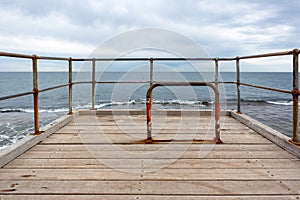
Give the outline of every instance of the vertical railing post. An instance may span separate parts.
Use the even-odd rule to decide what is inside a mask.
[[[69,65],[69,94],[68,99],[69,113],[68,113],[69,115],[73,114],[72,109],[72,88],[73,84],[72,77],[72,58],[70,57],[68,61]]]
[[[151,56],[150,61],[150,78],[149,76],[150,80],[150,88],[153,84],[153,59]],[[153,99],[152,98],[152,93],[149,100],[149,101],[152,106]]]
[[[39,130],[39,99],[38,95],[39,95],[38,83],[38,79],[37,62],[37,56],[35,55],[34,54],[32,58],[33,76],[33,98],[34,116],[34,133],[32,134],[36,135],[42,133]]]
[[[218,67],[219,69],[218,64],[218,58],[215,58],[215,85],[217,89],[218,87],[218,72],[219,74],[218,70],[219,72]]]
[[[298,78],[298,67],[299,69],[298,58],[299,51],[298,49],[294,49],[293,52],[293,95],[293,129],[292,142],[297,143],[299,143],[298,130],[299,121],[298,118],[298,96],[299,98],[298,91],[298,87],[299,83]]]
[[[150,58],[150,87],[153,83],[153,58]]]
[[[241,104],[240,89],[240,61],[239,57],[236,57],[236,78],[237,94],[237,113],[239,113],[240,115],[241,111]]]
[[[95,58],[93,58],[92,63],[92,110],[95,110],[95,83],[96,85],[95,78],[95,72],[96,62]]]

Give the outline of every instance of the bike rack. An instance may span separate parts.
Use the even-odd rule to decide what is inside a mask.
[[[147,119],[147,136],[146,143],[150,144],[154,141],[152,137],[152,124],[151,117],[152,97],[152,92],[154,88],[161,86],[207,86],[213,89],[215,94],[215,135],[214,142],[217,144],[221,144],[223,143],[221,139],[220,138],[220,104],[219,93],[218,89],[213,83],[207,82],[157,82],[153,84],[152,84],[147,91],[146,98]]]

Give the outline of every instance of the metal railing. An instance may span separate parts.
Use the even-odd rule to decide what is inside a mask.
[[[151,85],[147,91],[146,95],[147,125],[147,136],[146,143],[151,143],[153,142],[152,133],[152,121],[151,117],[152,97],[152,93],[154,88],[161,86],[206,86],[211,88],[214,90],[215,100],[214,105],[215,103],[215,135],[214,142],[217,144],[221,144],[223,143],[220,137],[220,102],[219,91],[217,87],[217,86],[212,83],[208,82],[155,82],[157,83]]]
[[[293,49],[295,50],[274,53],[228,58],[78,58],[52,57],[32,55],[28,55],[4,52],[0,52],[0,57],[8,57],[28,59],[32,60],[33,87],[32,91],[0,97],[0,101],[29,95],[33,95],[34,113],[34,134],[40,134],[39,121],[39,93],[53,90],[65,87],[69,87],[68,100],[68,105],[69,109],[68,114],[73,114],[72,100],[73,92],[73,85],[80,84],[92,84],[92,95],[91,100],[93,111],[95,108],[95,98],[96,94],[95,85],[98,84],[127,83],[150,83],[151,86],[154,82],[153,77],[153,67],[155,61],[211,61],[215,63],[215,79],[213,82],[217,88],[219,83],[226,84],[235,84],[237,93],[237,113],[241,113],[241,100],[240,85],[250,87],[282,93],[291,94],[293,102],[293,125],[291,142],[299,145],[298,126],[299,125],[298,118],[298,98],[300,93],[298,79],[298,70],[299,66],[298,62],[299,50],[297,49]],[[292,90],[286,90],[244,83],[240,81],[240,64],[241,60],[269,57],[285,56],[292,55],[293,75],[293,81]],[[127,61],[131,62],[136,61],[148,61],[150,69],[149,81],[129,81],[125,82],[111,81],[95,81],[96,66],[96,62],[100,62],[102,61],[112,61],[116,62],[121,61]],[[50,60],[67,61],[69,68],[69,79],[68,83],[40,90],[38,86],[38,60]],[[73,68],[73,62],[80,62],[85,61],[92,62],[92,81],[73,82],[72,74]],[[218,75],[220,62],[225,62],[228,61],[235,61],[236,71],[236,81],[232,82],[220,82]]]

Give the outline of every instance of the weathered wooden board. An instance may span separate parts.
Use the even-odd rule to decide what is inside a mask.
[[[182,144],[175,144],[170,145],[166,144],[137,144],[133,145],[129,144],[130,145],[122,144],[114,144],[114,146],[120,150],[133,151],[145,150],[151,151],[160,150],[164,147],[164,150],[174,151],[183,149],[189,151],[199,151],[202,149],[208,148],[214,151],[282,151],[281,148],[271,143],[265,144],[204,144],[188,144],[190,145]],[[112,150],[111,144],[94,145],[94,144],[87,145],[77,144],[66,144],[62,145],[56,144],[40,144],[32,148],[31,151],[48,151],[46,152],[53,151],[85,151],[88,149],[101,149],[101,151],[108,151]]]
[[[226,195],[230,194],[243,195],[262,195],[295,194],[299,193],[299,189],[300,181],[222,181],[25,181],[15,180],[13,181],[0,181],[0,193],[27,194],[104,194],[108,195],[113,194],[133,194],[137,195],[148,194],[163,195],[167,194],[180,195]]]
[[[219,168],[228,169],[249,169],[253,168],[276,169],[300,169],[300,160],[296,159],[292,160],[288,159],[222,159],[188,159],[166,160],[156,160],[152,162],[158,165],[166,163],[170,163],[164,168],[185,169],[215,169]],[[50,159],[34,158],[24,159],[18,158],[6,165],[4,168],[11,169],[37,169],[41,168],[48,169],[83,169],[106,168],[110,168],[99,160],[95,159]],[[124,169],[132,167],[131,165],[126,164],[126,159],[118,159]]]
[[[104,131],[108,134],[111,133],[118,134],[116,133],[123,134],[124,134],[124,130],[134,130],[134,132],[139,133],[144,133],[146,129],[144,126],[142,129],[135,127],[128,128],[128,127],[123,128],[122,126],[121,126],[117,128],[108,126],[67,126],[57,131],[56,134],[64,134],[85,133],[99,133]],[[152,131],[154,132],[165,133],[196,133],[194,132],[201,133],[206,133],[209,131],[213,132],[215,126],[211,126],[209,129],[191,128],[190,127],[186,128],[182,127],[183,128],[178,129],[171,127],[167,129],[166,128],[160,129],[155,128],[157,127],[153,127]],[[221,129],[221,133],[224,134],[233,134],[237,133],[250,134],[257,134],[256,132],[248,128],[241,128],[233,129],[227,128],[227,129],[222,127]]]
[[[29,200],[35,199],[40,200],[38,199],[49,200],[96,200],[100,199],[119,200],[130,200],[134,199],[147,200],[180,200],[184,199],[195,200],[207,200],[205,199],[223,200],[242,199],[249,200],[282,200],[299,199],[299,195],[294,195],[292,194],[288,195],[284,194],[268,195],[264,195],[260,194],[256,195],[250,194],[252,195],[217,195],[219,196],[213,195],[184,195],[186,194],[178,195],[158,195],[152,194],[154,195],[126,194],[125,195],[119,194],[104,195],[98,194],[77,194],[73,195],[67,194],[60,195],[50,194],[41,194],[19,195],[21,194],[16,195],[12,195],[6,194],[8,195],[0,195],[0,199],[5,199],[12,200],[16,199]]]
[[[162,169],[152,172],[142,172],[142,170],[146,171],[150,171],[150,169],[119,169],[115,170],[107,169],[3,169],[0,175],[3,176],[5,172],[5,177],[1,180],[28,180],[51,181],[84,180],[100,181],[137,180],[145,180],[168,181],[193,181],[224,180],[263,180],[267,181],[270,180],[291,180],[300,181],[300,176],[297,169],[240,169],[239,170],[233,169],[192,169],[188,170],[184,169]],[[297,187],[299,191],[299,184]]]
[[[49,158],[47,159],[57,158],[66,159],[71,158],[75,159],[85,158],[110,159],[135,159],[139,158],[148,159],[166,159],[179,158],[197,158],[199,159],[203,157],[202,155],[205,155],[204,158],[224,158],[222,159],[233,158],[247,159],[256,158],[266,158],[283,159],[288,158],[293,159],[294,157],[290,154],[286,152],[282,151],[268,151],[266,152],[258,151],[205,151],[205,150],[197,152],[195,151],[162,151],[164,150],[156,151],[121,151],[116,149],[115,151],[71,151],[53,151],[49,152],[41,151],[31,151],[24,154],[18,158]]]
[[[106,144],[113,143],[123,143],[121,144],[128,143],[135,144],[139,143],[147,137],[145,133],[132,134],[128,133],[129,134],[104,134],[106,133],[90,134],[86,133],[80,134],[75,133],[73,134],[55,134],[50,137],[46,138],[42,143],[52,144],[69,143],[98,143],[103,144],[108,143]],[[251,143],[256,144],[261,144],[270,143],[270,141],[263,137],[259,135],[251,134],[240,134],[230,135],[221,135],[222,141],[227,144],[231,143],[240,144],[247,144]],[[214,134],[175,134],[177,133],[171,134],[157,134],[153,133],[153,138],[160,140],[170,140],[175,139],[174,143],[175,141],[179,142],[191,143],[192,139],[201,140],[211,140],[214,138]]]

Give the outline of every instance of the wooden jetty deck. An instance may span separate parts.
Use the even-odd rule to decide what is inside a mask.
[[[247,123],[248,118],[237,121],[231,111],[226,112],[221,125],[221,136],[224,143],[215,145],[208,142],[204,143],[199,140],[211,140],[214,134],[206,131],[213,128],[213,120],[204,114],[200,116],[170,114],[160,115],[153,117],[153,134],[155,138],[161,140],[151,144],[144,144],[143,140],[146,136],[146,117],[138,113],[108,115],[103,111],[94,116],[84,112],[76,115],[67,117],[58,123],[48,127],[49,133],[45,132],[48,137],[37,144],[24,153],[26,147],[20,149],[21,145],[13,150],[18,153],[6,153],[6,159],[12,159],[0,169],[0,199],[209,199],[300,199],[300,161],[298,157],[286,151],[252,129],[239,122]],[[295,152],[299,151],[299,147],[293,147]],[[30,141],[38,142],[38,138]],[[43,136],[29,136],[40,138]]]

